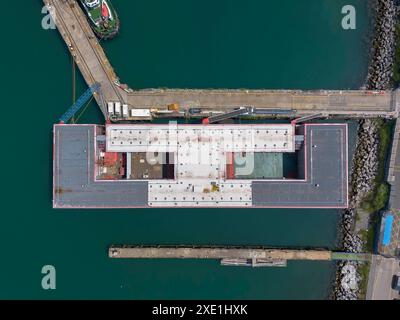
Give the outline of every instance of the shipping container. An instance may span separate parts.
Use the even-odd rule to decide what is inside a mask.
[[[123,106],[123,117],[128,117],[129,115],[128,110],[128,106],[129,105],[125,104]]]
[[[108,102],[108,114],[114,114],[114,103],[112,102]]]
[[[115,114],[116,114],[120,115],[121,113],[121,104],[120,102],[116,102],[115,105]]]
[[[131,112],[131,116],[134,117],[150,117],[151,115],[150,110],[148,109],[132,109]]]

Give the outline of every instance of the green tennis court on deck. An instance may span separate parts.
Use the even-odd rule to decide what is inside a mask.
[[[281,179],[284,177],[283,172],[283,153],[248,153],[244,156],[241,154],[235,154],[235,177],[238,179]]]

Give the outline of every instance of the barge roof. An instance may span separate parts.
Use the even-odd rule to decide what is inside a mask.
[[[148,181],[95,181],[95,149],[96,129],[96,125],[56,125],[54,128],[54,163],[53,168],[54,172],[53,191],[53,207],[58,208],[118,208],[141,207],[147,206]]]
[[[253,205],[258,207],[269,206],[290,208],[291,207],[299,208],[303,207],[334,208],[347,208],[348,204],[348,136],[347,124],[314,124],[312,125],[305,125],[305,180],[296,181],[296,180],[283,182],[269,181],[257,181],[253,182]]]
[[[210,126],[200,125],[185,125],[173,123],[165,125],[148,124],[144,125],[107,125],[107,150],[113,152],[178,152],[178,150],[183,148],[187,151],[196,153],[201,149],[223,149],[227,152],[294,152],[294,126],[290,124],[277,124],[273,125],[269,124],[251,125],[214,125]]]
[[[54,125],[54,176],[53,207],[58,208],[123,208],[146,207],[271,207],[294,208],[346,208],[348,204],[348,165],[347,124],[307,124],[302,127],[304,138],[304,179],[294,180],[230,180],[220,176],[221,169],[216,168],[205,170],[205,167],[199,167],[191,173],[188,167],[191,155],[181,157],[180,161],[186,159],[177,170],[181,170],[182,177],[176,176],[176,180],[157,180],[153,181],[139,180],[96,181],[96,163],[97,127],[93,125]],[[129,152],[134,141],[148,142],[155,130],[164,128],[164,125],[133,125],[115,126],[111,125],[106,128],[106,142],[110,148],[110,138],[115,136],[123,142],[123,152]],[[205,133],[199,134],[198,130],[210,131],[214,139],[219,135],[215,130],[224,130],[229,127],[210,125],[206,126],[187,126],[185,135],[171,140],[167,134],[168,140],[157,139],[162,143],[153,152],[164,151],[165,141],[173,141],[184,145],[186,141],[200,141]],[[275,138],[282,143],[279,148],[283,149],[285,143],[286,152],[294,152],[294,136],[293,125],[280,126],[281,133],[275,131]],[[136,136],[132,138],[120,133],[122,128],[129,131],[136,130],[148,130],[143,137]],[[256,130],[257,126],[231,125],[229,132],[249,131]],[[218,195],[204,191],[204,184],[212,185],[213,181],[219,181]],[[263,143],[263,147],[272,152],[276,147],[271,148],[274,144]],[[192,174],[207,174],[193,180]],[[117,152],[122,151],[112,147],[106,151]],[[231,151],[238,151],[235,145],[230,145]],[[253,143],[250,148],[254,148],[260,143]],[[141,148],[140,143],[135,148]]]

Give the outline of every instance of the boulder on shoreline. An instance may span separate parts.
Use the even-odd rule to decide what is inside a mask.
[[[363,242],[359,235],[354,230],[356,215],[356,210],[360,205],[364,197],[375,188],[375,179],[378,173],[379,165],[379,126],[376,120],[369,119],[364,119],[359,122],[356,151],[353,161],[351,179],[350,208],[342,212],[342,220],[339,232],[340,232],[342,240],[341,246],[344,251],[354,253],[360,253],[363,249]],[[357,300],[360,294],[359,285],[361,277],[358,271],[359,263],[350,261],[339,262],[337,266],[337,271],[333,293],[333,299],[340,300]]]
[[[376,0],[376,15],[374,39],[372,43],[371,56],[371,60],[368,73],[366,87],[369,90],[386,90],[390,88],[393,74],[393,69],[395,57],[396,37],[396,27],[398,15],[398,10],[395,3],[395,0]]]

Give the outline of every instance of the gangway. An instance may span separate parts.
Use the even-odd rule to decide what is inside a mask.
[[[292,123],[298,124],[301,123],[308,121],[314,120],[315,119],[322,118],[324,115],[322,113],[318,113],[318,114],[304,116],[300,118],[298,118],[292,121]]]
[[[210,124],[219,122],[236,117],[247,114],[251,114],[255,111],[253,107],[240,107],[239,109],[219,115],[212,116],[203,120],[203,124]]]
[[[60,119],[60,123],[65,124],[63,123],[68,123],[69,120],[74,117],[75,114],[83,107],[86,102],[88,102],[91,97],[95,92],[100,93],[101,91],[101,87],[100,83],[96,83],[89,87],[75,103],[64,113]]]

